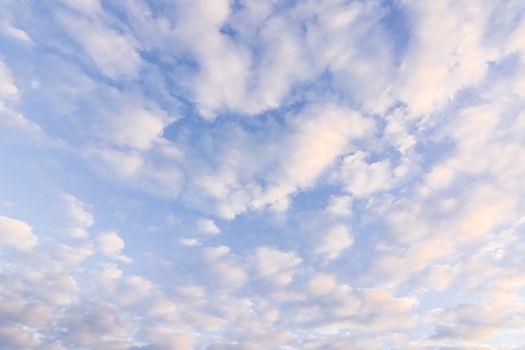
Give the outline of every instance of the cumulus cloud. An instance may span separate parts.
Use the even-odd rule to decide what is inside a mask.
[[[94,219],[92,214],[87,210],[86,204],[80,201],[76,198],[69,194],[64,194],[64,200],[67,206],[68,214],[71,221],[68,231],[69,236],[77,238],[85,237],[90,234],[86,231],[94,224]]]
[[[96,18],[88,19],[80,18],[64,12],[57,15],[57,21],[61,23],[74,40],[76,40],[103,73],[112,78],[117,78],[121,76],[126,76],[133,77],[137,75],[140,68],[141,62],[140,56],[136,49],[132,39],[121,35],[113,29],[109,28]],[[81,3],[74,6],[83,10],[94,11],[94,5],[85,3]]]
[[[413,28],[414,37],[409,44],[408,51],[401,68],[398,92],[400,99],[407,103],[409,110],[415,115],[427,114],[442,107],[448,101],[453,98],[454,94],[463,88],[479,81],[483,76],[488,68],[489,61],[496,57],[497,51],[483,43],[483,39],[493,4],[478,4],[468,1],[463,2],[461,7],[456,3],[447,1],[439,3],[423,4],[412,1],[406,1],[402,3],[408,15]],[[436,32],[428,29],[439,26],[440,30]],[[426,76],[425,81],[421,80],[420,76]],[[469,20],[465,21],[468,16]]]
[[[111,231],[99,234],[96,238],[96,245],[98,250],[103,254],[112,258],[125,262],[131,262],[130,258],[122,254],[125,244],[124,240],[119,236],[117,232]]]
[[[22,221],[4,216],[0,216],[0,242],[4,247],[22,251],[26,251],[32,249],[37,244],[38,240],[37,236],[34,235],[30,226]]]
[[[197,223],[198,230],[203,233],[205,234],[212,235],[216,235],[220,233],[221,232],[219,228],[220,227],[217,227],[213,220],[207,219],[199,219]]]
[[[328,260],[333,260],[340,256],[343,251],[351,247],[354,241],[353,237],[350,233],[347,227],[341,224],[338,224],[327,230],[324,234],[320,236],[319,241],[316,245],[315,253],[322,256]]]
[[[295,129],[288,145],[290,151],[283,160],[283,165],[280,171],[282,178],[278,180],[278,185],[267,192],[273,192],[289,194],[289,188],[305,188],[312,185],[315,180],[341,155],[348,150],[351,140],[369,135],[373,132],[374,126],[373,122],[362,117],[354,111],[334,105],[317,107],[307,110],[301,118],[296,120]]]
[[[525,5],[519,1],[344,1],[212,1],[102,2],[98,0],[69,0],[28,6],[24,1],[3,1],[0,16],[0,183],[0,210],[0,346],[12,349],[348,349],[482,349],[518,349],[525,343],[523,255],[525,150],[525,67]],[[165,220],[169,212],[178,220]]]
[[[308,283],[308,291],[314,295],[326,295],[331,293],[335,288],[337,284],[335,279],[333,275],[323,274],[320,273],[313,276]]]
[[[328,205],[326,209],[330,214],[337,216],[346,217],[352,214],[352,197],[348,195],[344,195],[342,196],[332,196]]]
[[[365,153],[359,152],[347,156],[343,159],[338,177],[338,180],[342,182],[348,192],[356,197],[365,197],[369,196],[375,192],[390,187],[393,179],[392,171],[388,160],[379,161],[367,163]]]
[[[248,276],[243,267],[238,265],[236,257],[231,253],[231,249],[227,246],[223,246],[211,247],[204,249],[204,256],[207,260],[208,268],[212,275],[224,289],[235,289],[240,287],[246,283],[248,279]]]
[[[181,245],[192,247],[200,245],[199,240],[192,238],[183,238],[179,241]]]
[[[261,247],[256,249],[255,254],[255,264],[257,272],[263,277],[268,279],[274,283],[281,286],[286,285],[292,282],[294,271],[301,262],[302,260],[293,252],[285,252],[275,249],[267,247]]]

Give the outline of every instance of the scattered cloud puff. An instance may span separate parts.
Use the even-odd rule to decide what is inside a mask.
[[[216,235],[220,233],[221,232],[219,228],[220,227],[217,227],[213,220],[207,219],[199,219],[197,223],[198,230],[203,233],[205,234],[212,235]]]
[[[96,238],[96,245],[98,250],[103,254],[114,259],[120,260],[124,262],[129,262],[133,261],[128,257],[123,255],[122,254],[125,244],[121,237],[119,236],[117,232],[111,231],[99,234]]]
[[[328,260],[333,260],[340,256],[343,251],[351,247],[354,240],[347,227],[341,224],[338,224],[329,229],[326,233],[320,237],[320,241],[316,244],[316,248],[315,253],[324,256]]]
[[[30,226],[22,221],[4,216],[0,216],[0,241],[3,246],[17,250],[26,251],[31,249],[38,243],[38,238],[33,234]]]
[[[122,1],[77,0],[35,2],[0,0],[0,264],[0,347],[11,349],[243,349],[520,349],[525,346],[525,272],[523,268],[525,213],[525,3],[518,1],[311,0],[282,2],[271,0]]]
[[[199,240],[192,238],[181,238],[179,241],[182,245],[190,247],[198,246],[200,244],[199,241]]]
[[[282,286],[290,284],[292,281],[293,275],[296,268],[302,261],[294,252],[285,252],[267,247],[258,247],[255,253],[255,264],[258,274],[264,278],[268,279],[274,283]]]
[[[64,200],[67,207],[68,215],[70,219],[70,226],[67,231],[70,236],[76,238],[80,238],[88,236],[89,232],[86,231],[94,224],[94,219],[92,214],[88,210],[87,212],[86,204],[80,201],[76,198],[69,194],[64,195]]]

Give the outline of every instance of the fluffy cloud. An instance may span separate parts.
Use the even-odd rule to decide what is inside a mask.
[[[87,212],[86,204],[80,201],[72,195],[66,194],[64,196],[64,200],[67,206],[68,214],[71,221],[70,226],[67,231],[70,236],[77,238],[85,237],[89,234],[87,231],[94,223],[94,219],[92,214],[88,210]]]
[[[438,3],[424,4],[413,1],[403,1],[402,5],[408,14],[414,36],[410,42],[407,54],[403,61],[400,73],[400,80],[397,93],[402,101],[406,102],[411,113],[415,115],[422,115],[431,113],[435,110],[443,107],[446,102],[453,98],[454,94],[463,88],[476,83],[481,79],[487,70],[489,62],[496,57],[496,50],[485,45],[483,40],[493,4],[481,4],[466,0],[459,7],[457,2],[446,1]],[[439,26],[439,31],[430,30]]]
[[[255,252],[255,264],[257,272],[263,277],[268,279],[274,283],[281,286],[286,285],[292,282],[292,277],[297,266],[301,263],[301,259],[293,252],[285,252],[267,247],[259,247]]]
[[[328,207],[325,209],[331,214],[337,216],[345,217],[351,215],[352,211],[351,207],[352,205],[352,197],[347,195],[345,195],[336,197],[336,196],[331,197]]]
[[[33,234],[30,226],[22,221],[4,216],[0,216],[0,243],[5,247],[21,251],[26,251],[31,249],[38,243],[38,238]]]
[[[338,224],[331,228],[325,233],[320,237],[319,241],[316,245],[315,253],[320,255],[324,257],[325,259],[330,260],[336,259],[345,250],[351,247],[354,240],[347,227],[341,224]]]
[[[124,262],[131,262],[131,259],[122,254],[125,244],[124,240],[119,236],[117,232],[110,231],[99,234],[96,238],[96,245],[99,251],[103,254],[115,259],[120,260]]]
[[[126,76],[133,77],[137,75],[140,68],[141,62],[140,56],[136,49],[132,39],[121,35],[114,30],[105,26],[97,17],[89,19],[81,18],[64,12],[57,15],[57,19],[64,27],[74,40],[76,40],[103,73],[112,78],[117,78],[121,76]],[[96,8],[90,4],[83,5],[74,5],[91,12]]]
[[[203,233],[211,235],[215,235],[220,233],[221,232],[219,228],[216,225],[213,220],[207,219],[199,219],[197,223],[198,230]]]
[[[393,177],[392,171],[388,160],[385,160],[369,163],[365,160],[367,155],[360,151],[354,154],[346,156],[343,160],[338,177],[345,187],[345,189],[355,197],[365,197],[369,196],[375,192],[390,187]]]
[[[236,257],[231,254],[231,249],[227,246],[220,246],[216,247],[205,248],[204,256],[208,263],[208,268],[213,276],[219,283],[222,287],[228,290],[239,288],[247,282],[248,276],[244,270],[236,261]]]
[[[3,1],[0,16],[0,124],[1,202],[0,231],[0,346],[15,349],[113,348],[117,349],[347,349],[350,343],[355,349],[516,349],[523,346],[524,313],[523,230],[525,161],[524,66],[525,5],[518,1],[347,1],[343,0],[280,2],[271,0],[122,2],[66,1],[62,3]],[[134,239],[128,247],[119,231]],[[172,212],[178,220],[164,220]]]

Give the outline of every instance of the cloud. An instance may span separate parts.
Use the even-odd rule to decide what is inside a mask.
[[[38,340],[34,334],[30,331],[25,329],[21,326],[11,325],[0,328],[0,344],[7,347],[15,349],[16,348],[22,349],[26,348],[26,349],[38,346],[40,342]]]
[[[423,4],[412,1],[405,1],[401,3],[409,18],[413,35],[411,40],[399,74],[400,80],[397,85],[396,93],[402,101],[406,102],[409,110],[414,116],[428,114],[443,107],[445,103],[451,100],[456,92],[478,82],[487,71],[489,62],[497,57],[497,51],[490,47],[484,45],[484,37],[490,14],[494,4],[477,4],[465,1],[464,6],[459,6],[453,2],[447,1],[439,3]],[[437,26],[442,29],[438,31],[428,30]],[[426,77],[423,82],[421,75]]]
[[[108,124],[110,130],[106,130],[109,141],[119,147],[129,148],[144,151],[152,148],[156,142],[160,142],[163,131],[171,119],[160,113],[156,114],[147,110],[139,108],[129,108],[124,107]]]
[[[152,327],[149,329],[144,329],[140,334],[141,339],[150,344],[142,347],[141,345],[140,349],[163,350],[173,349],[188,350],[193,349],[194,337],[192,334],[187,334],[170,329],[168,324],[164,327],[160,326],[156,327]]]
[[[4,216],[0,216],[1,269],[0,274],[0,348],[193,349],[348,349],[486,349],[513,349],[524,343],[523,211],[525,194],[524,33],[525,5],[519,2],[417,1],[208,1],[109,2],[68,0],[62,3],[40,2],[33,7],[19,1],[4,1],[0,21],[0,127],[5,137],[0,140],[2,199]],[[119,231],[133,237],[133,249],[129,249]],[[168,212],[177,218],[166,223]]]
[[[215,235],[220,234],[221,231],[220,231],[219,227],[217,227],[213,220],[207,219],[199,219],[197,222],[197,226],[199,231],[206,234],[211,235]]]
[[[117,232],[112,231],[108,231],[100,234],[96,237],[96,245],[98,250],[103,254],[112,258],[125,262],[131,262],[132,260],[128,257],[122,254],[125,244],[123,239],[119,236]]]
[[[0,243],[5,247],[21,251],[27,251],[32,249],[37,244],[38,240],[37,236],[34,235],[30,226],[22,221],[4,216],[0,216]]]
[[[331,293],[335,288],[337,284],[335,279],[333,275],[319,273],[311,277],[308,283],[308,290],[311,294],[316,295],[327,295]]]
[[[137,76],[142,62],[139,54],[132,39],[122,35],[107,26],[97,18],[86,19],[77,17],[65,12],[62,12],[57,15],[57,21],[62,24],[69,35],[78,42],[83,49],[103,73],[111,78],[128,77],[132,78]],[[88,9],[87,6],[82,6],[82,9]]]
[[[312,185],[315,179],[319,176],[342,154],[348,150],[351,141],[372,134],[375,126],[372,121],[364,118],[352,110],[335,105],[327,105],[325,106],[314,106],[302,114],[300,118],[294,120],[294,131],[286,145],[290,151],[284,156],[282,167],[278,173],[282,178],[278,180],[280,187],[304,188]]]
[[[191,83],[191,87],[200,112],[205,118],[212,118],[222,110],[234,107],[241,101],[247,81],[250,58],[248,52],[234,43],[229,37],[220,33],[220,29],[230,13],[230,2],[225,0],[216,1],[211,7],[206,1],[200,0],[193,2],[184,2],[179,6],[178,17],[179,21],[174,30],[176,34],[192,53],[197,61],[199,66],[198,71]]]
[[[56,140],[51,140],[45,133],[39,125],[27,118],[24,114],[19,111],[20,102],[22,95],[16,84],[11,72],[6,64],[0,58],[0,116],[2,116],[0,123],[0,128],[3,129],[6,135],[5,139],[10,141],[19,142],[23,139],[29,139],[29,142],[34,144],[45,143],[52,144],[52,141],[56,144]]]
[[[179,240],[180,244],[184,245],[185,246],[192,247],[197,246],[201,243],[196,239],[192,238],[183,238]]]
[[[204,256],[207,261],[207,266],[213,277],[218,282],[221,287],[227,290],[236,289],[244,285],[248,281],[249,277],[244,270],[236,261],[236,257],[232,254],[229,246],[224,246],[211,247],[204,249]]]
[[[346,191],[356,197],[365,197],[369,196],[375,192],[389,188],[393,179],[393,175],[389,161],[385,160],[368,163],[366,160],[366,154],[360,151],[347,156],[343,159],[337,178],[343,185]]]
[[[352,211],[352,197],[347,195],[341,196],[331,196],[329,204],[326,209],[329,213],[335,216],[346,217],[351,215]]]
[[[340,256],[341,253],[352,246],[354,240],[347,227],[341,224],[338,224],[329,229],[326,233],[319,238],[319,242],[316,243],[315,253],[322,256],[328,260],[333,260]]]
[[[279,286],[284,286],[289,284],[292,282],[293,274],[302,260],[293,252],[286,252],[267,247],[258,247],[255,252],[255,266],[256,270],[260,276],[269,280],[273,283]]]
[[[67,231],[70,236],[76,238],[87,237],[90,233],[86,231],[94,224],[94,219],[92,214],[87,210],[86,204],[80,201],[76,198],[69,194],[65,194],[63,198],[67,206],[68,214],[71,221],[70,226]]]
[[[3,22],[0,18],[0,33],[8,37],[27,44],[32,42],[32,41],[29,35],[23,30],[14,26],[10,23],[4,19]]]
[[[19,95],[19,91],[15,84],[11,75],[11,73],[5,63],[0,60],[0,69],[1,85],[0,100],[2,109],[5,108],[3,104],[9,101],[12,101],[17,99]]]

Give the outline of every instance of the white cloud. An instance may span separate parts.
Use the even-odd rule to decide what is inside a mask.
[[[221,233],[221,230],[216,225],[213,220],[207,219],[199,219],[197,222],[197,226],[199,231],[205,234],[212,235],[216,235]]]
[[[35,334],[21,325],[12,324],[8,324],[0,328],[0,343],[7,347],[14,349],[29,349],[39,345],[40,343]]]
[[[450,1],[423,3],[415,1],[402,1],[403,9],[407,12],[411,26],[412,39],[409,44],[408,52],[403,60],[398,81],[394,90],[401,100],[407,103],[408,108],[413,115],[428,114],[443,107],[446,102],[450,101],[456,92],[465,87],[478,82],[488,70],[488,63],[496,57],[496,51],[484,45],[483,39],[493,4],[482,4],[467,0],[462,2]],[[439,26],[439,32],[432,29]]]
[[[160,325],[149,328],[143,330],[139,335],[146,343],[152,344],[152,346],[145,348],[160,349],[166,349],[189,350],[194,349],[193,344],[195,340],[195,336],[192,334],[183,333],[179,331],[173,330],[169,324],[164,325]]]
[[[223,261],[216,261],[211,267],[211,269],[222,285],[224,287],[228,289],[235,289],[240,287],[246,283],[248,279],[248,277],[244,270],[235,264],[231,262]]]
[[[282,173],[284,182],[301,188],[309,185],[348,148],[352,139],[366,136],[373,132],[374,126],[372,121],[366,119],[349,109],[334,105],[328,105],[319,107],[314,107],[304,113],[295,123],[296,130],[290,139],[290,151],[284,159]]]
[[[94,224],[94,220],[93,216],[87,209],[86,204],[82,202],[73,196],[69,194],[65,194],[63,197],[66,203],[67,207],[68,215],[71,221],[70,226],[67,230],[70,236],[76,238],[86,237],[90,234],[87,230]]]
[[[339,224],[330,228],[329,230],[319,237],[319,241],[316,244],[315,253],[322,256],[328,260],[333,260],[337,258],[343,251],[349,248],[353,245],[353,238],[348,229],[345,225]]]
[[[343,160],[343,161],[336,177],[343,185],[346,191],[359,198],[367,197],[376,192],[390,187],[393,181],[393,177],[389,161],[385,160],[373,162],[366,162],[366,153],[359,151],[355,153],[347,156]]]
[[[56,259],[72,266],[78,265],[94,253],[90,244],[78,247],[74,247],[64,244],[56,244],[53,254]]]
[[[360,115],[353,110],[336,104],[322,104],[320,105],[309,105],[296,112],[286,115],[286,123],[281,127],[275,126],[273,122],[269,124],[269,136],[264,138],[247,130],[236,127],[232,130],[222,130],[230,135],[228,140],[218,141],[217,149],[221,150],[216,155],[222,160],[215,166],[198,164],[197,171],[193,167],[188,171],[196,176],[190,176],[191,185],[197,189],[203,198],[198,198],[203,207],[209,208],[211,200],[218,215],[231,220],[240,213],[250,210],[258,210],[266,208],[276,211],[285,211],[290,205],[290,196],[300,191],[307,190],[315,186],[318,179],[331,168],[339,157],[355,147],[355,144],[374,131],[374,122]],[[195,202],[195,191],[187,190],[188,198]]]
[[[271,281],[276,285],[283,286],[290,284],[292,282],[293,276],[298,266],[302,260],[293,252],[281,251],[273,248],[265,247],[260,247],[255,250],[255,267],[258,274],[263,277]]]
[[[122,177],[130,177],[136,175],[143,166],[144,164],[144,159],[136,152],[132,151],[128,152],[123,152],[118,150],[106,149],[96,150],[88,150],[88,154],[101,159],[107,167],[111,169],[113,172]]]
[[[179,240],[180,244],[185,246],[192,247],[198,246],[200,243],[198,239],[190,238],[183,238]]]
[[[8,37],[19,41],[27,44],[32,42],[31,37],[23,30],[14,26],[10,23],[4,20],[2,21],[0,18],[0,33]]]
[[[37,244],[38,240],[37,236],[34,235],[30,226],[22,221],[4,216],[0,216],[0,244],[7,248],[12,248],[21,251],[27,251],[32,249]]]
[[[346,217],[351,215],[352,211],[352,197],[347,195],[341,196],[331,196],[329,204],[326,209],[329,213],[335,216]]]
[[[314,106],[304,111],[299,118],[292,120],[294,130],[286,141],[282,145],[286,151],[280,158],[279,167],[271,178],[273,183],[251,203],[253,207],[270,206],[277,210],[287,209],[290,195],[299,190],[313,186],[318,177],[331,166],[340,155],[349,150],[352,140],[363,137],[374,131],[374,125],[372,121],[366,119],[349,109],[334,105]]]
[[[318,273],[311,277],[308,283],[308,290],[311,294],[316,296],[321,295],[328,295],[333,292],[337,285],[336,281],[333,275]]]
[[[111,78],[129,77],[133,78],[137,76],[142,62],[135,43],[132,38],[124,36],[112,29],[104,25],[101,21],[96,18],[89,20],[62,12],[57,15],[57,19],[64,27],[73,39],[77,41],[102,72]]]
[[[159,143],[164,129],[171,120],[160,112],[156,113],[140,108],[127,108],[125,107],[118,111],[118,114],[108,122],[109,129],[103,132],[107,132],[107,137],[109,141],[118,147],[129,148],[142,151],[150,149],[157,143]]]
[[[250,71],[253,87],[247,87],[246,96],[236,107],[246,113],[253,114],[259,113],[268,109],[279,107],[293,85],[309,78],[317,73],[310,65],[307,56],[306,46],[303,45],[299,27],[292,21],[286,18],[274,16],[262,21],[258,40],[265,48],[257,68]],[[260,11],[264,4],[248,4],[242,11]],[[244,25],[254,25],[250,23]]]
[[[237,106],[244,97],[244,92],[247,82],[250,59],[248,52],[234,43],[229,37],[220,33],[220,29],[230,13],[230,2],[226,0],[215,1],[212,6],[208,1],[199,0],[184,3],[179,7],[178,16],[179,21],[175,29],[175,33],[178,37],[191,51],[199,64],[199,71],[192,81],[191,85],[200,113],[207,118],[212,118],[222,110]]]
[[[438,265],[430,268],[428,277],[428,281],[430,286],[433,290],[440,291],[446,290],[451,284],[456,276],[456,272],[453,267],[448,266],[444,265]]]
[[[97,248],[101,253],[109,257],[125,262],[131,262],[130,258],[122,254],[125,244],[124,240],[119,236],[117,232],[113,231],[103,233],[99,234],[96,238],[96,242]]]
[[[11,73],[5,63],[0,60],[0,112],[4,107],[4,103],[11,101],[15,101],[19,98],[19,93],[18,89],[13,80]]]
[[[100,274],[102,278],[102,279],[107,280],[116,279],[122,277],[122,272],[119,268],[114,265],[108,264],[103,267]]]
[[[205,248],[204,255],[207,261],[207,265],[214,278],[218,281],[219,285],[227,290],[235,289],[240,287],[248,281],[248,276],[243,267],[238,264],[235,257],[228,246],[219,246],[215,247]]]
[[[223,257],[229,254],[231,250],[228,246],[224,246],[210,247],[206,248],[204,253],[205,253],[206,258],[211,259],[215,259]]]
[[[39,210],[37,221],[45,236],[36,237],[25,222],[0,216],[0,244],[6,248],[0,271],[0,343],[10,348],[191,349],[324,349],[435,348],[479,349],[510,348],[523,340],[524,319],[523,226],[525,168],[523,94],[525,90],[524,5],[517,1],[483,3],[472,0],[443,2],[312,0],[284,3],[272,0],[159,2],[156,6],[131,1],[115,4],[69,0],[63,4],[46,3],[38,13],[18,1],[7,1],[0,17],[0,30],[8,45],[0,63],[0,113],[5,136],[25,142],[44,130],[62,140],[62,148],[25,147],[9,142],[0,154],[5,161],[6,198],[17,203],[6,212]],[[155,227],[155,235],[134,237],[134,245],[145,245],[146,252],[135,259],[140,276],[118,268],[118,261],[132,261],[124,255],[125,242],[114,230],[90,237],[95,220],[91,213],[106,213],[96,223],[132,232],[135,227]],[[69,188],[87,184],[91,205],[66,194],[66,212],[50,193],[59,193],[62,181]],[[163,234],[176,229],[216,235],[207,239]],[[228,218],[228,235],[222,235],[212,216]],[[166,212],[176,212],[177,220],[164,227]],[[360,249],[351,249],[357,236]],[[345,264],[333,261],[344,254]],[[195,110],[208,120],[198,120]]]

